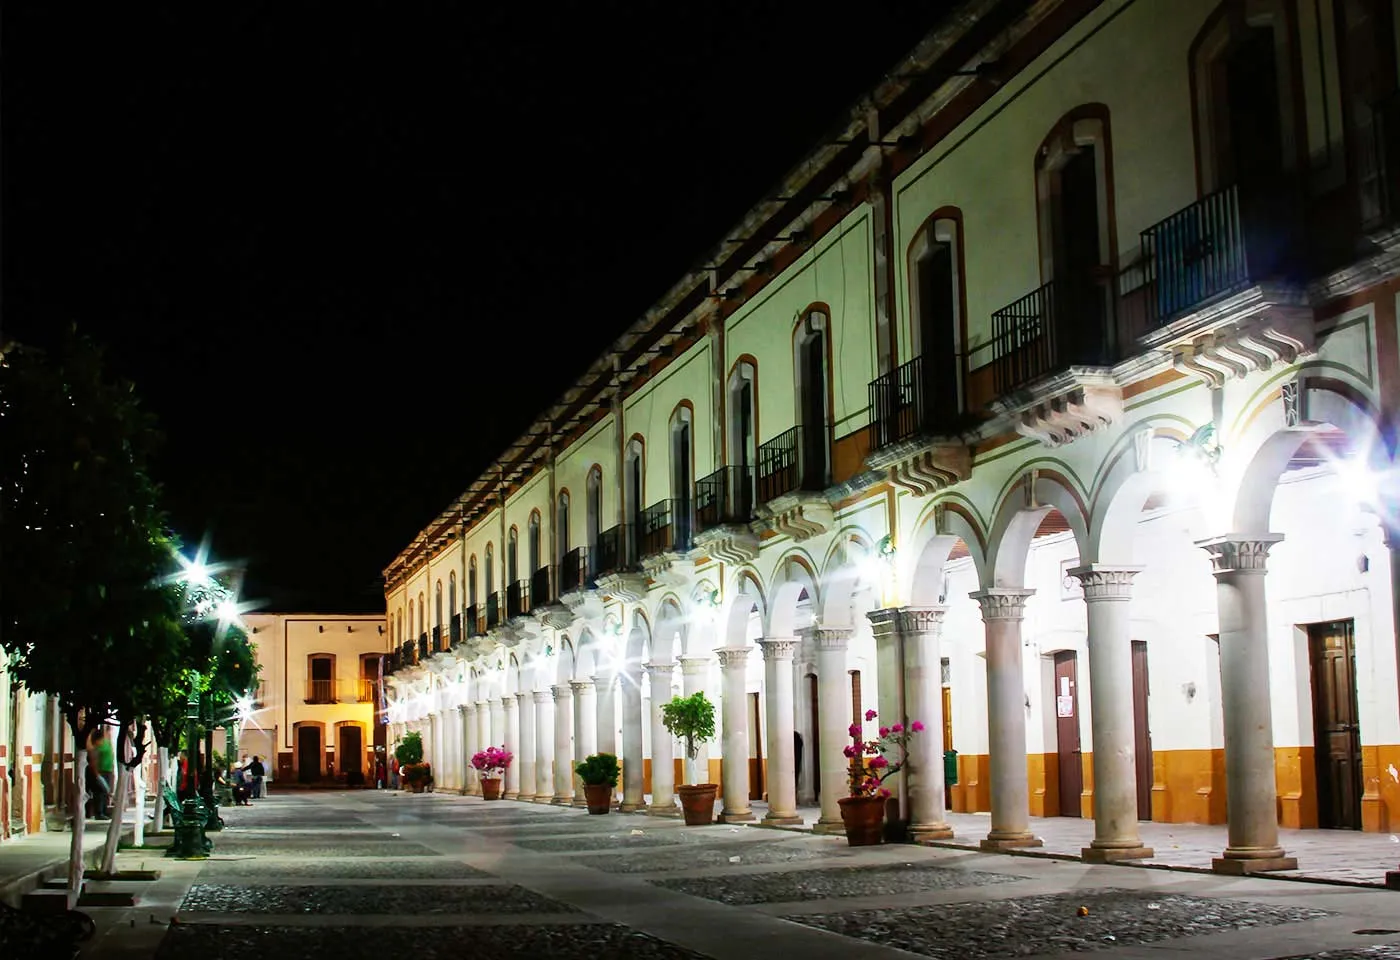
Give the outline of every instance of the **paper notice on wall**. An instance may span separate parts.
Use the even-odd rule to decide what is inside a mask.
[[[1070,681],[1068,677],[1061,676],[1059,679],[1060,690],[1059,688],[1059,696],[1062,698],[1070,696]]]
[[[1074,698],[1071,696],[1059,696],[1056,698],[1057,706],[1057,716],[1060,718],[1070,718],[1074,716]]]

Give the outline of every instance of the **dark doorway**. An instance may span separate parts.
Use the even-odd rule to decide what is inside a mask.
[[[1233,44],[1229,53],[1214,65],[1213,99],[1217,120],[1215,133],[1220,186],[1274,182],[1283,173],[1283,140],[1274,31],[1270,26],[1251,27]]]
[[[1145,821],[1151,820],[1151,798],[1153,783],[1153,763],[1148,710],[1148,700],[1149,692],[1147,646],[1145,641],[1131,641],[1132,661],[1133,705],[1138,819]]]
[[[1077,705],[1077,654],[1072,651],[1061,651],[1054,655],[1054,686],[1058,756],[1059,816],[1080,817],[1083,783],[1079,723]]]
[[[337,728],[337,736],[339,743],[339,768],[344,775],[348,786],[362,786],[364,781],[363,770],[363,738],[361,728],[353,725],[343,725]]]
[[[951,242],[940,242],[931,235],[935,229],[931,226],[928,252],[918,262],[918,286],[922,367],[925,408],[938,422],[954,419],[963,406],[959,395],[958,356],[958,320],[955,253]]]
[[[826,329],[814,325],[800,346],[800,358],[802,382],[801,397],[802,488],[808,490],[823,490],[827,487],[828,467],[828,431],[827,416],[828,402]]]
[[[1319,827],[1359,830],[1361,826],[1362,769],[1359,736],[1353,631],[1353,621],[1347,620],[1308,626],[1310,652]]]
[[[313,783],[321,780],[321,741],[320,732],[316,727],[300,725],[297,729],[298,771],[298,780],[302,783]]]
[[[942,740],[945,761],[953,749],[952,706],[951,686],[944,684],[941,691],[942,695],[943,725]],[[952,783],[945,780],[945,810],[952,810]],[[943,659],[942,664],[945,675],[947,671],[948,659]]]
[[[815,675],[808,675],[807,679],[810,708],[809,724],[810,736],[806,749],[810,751],[809,755],[814,795],[820,800],[822,779],[821,778],[821,761],[820,738],[818,679]]]
[[[762,706],[759,693],[748,694],[749,736],[752,745],[752,755],[749,760],[749,799],[755,801],[763,800],[766,787],[764,777],[763,752]]]
[[[1058,171],[1055,180],[1057,196],[1052,208],[1054,212],[1054,275],[1057,318],[1054,336],[1060,338],[1059,359],[1090,359],[1096,349],[1101,352],[1107,345],[1098,342],[1103,337],[1105,303],[1100,283],[1104,258],[1100,242],[1099,190],[1096,151],[1094,144],[1079,145]]]
[[[334,703],[333,661],[327,656],[315,656],[310,661],[310,681],[307,702],[318,704]]]

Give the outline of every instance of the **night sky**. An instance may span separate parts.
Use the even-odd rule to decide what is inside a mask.
[[[215,559],[247,561],[246,595],[278,611],[371,612],[383,610],[381,570],[549,402],[845,116],[846,109],[914,47],[948,4],[882,1],[853,5],[732,3],[676,4],[173,4],[5,4],[3,23],[3,320],[5,337],[46,344],[69,322],[106,345],[114,372],[131,379],[167,435],[156,469],[176,531],[189,543],[211,536]]]

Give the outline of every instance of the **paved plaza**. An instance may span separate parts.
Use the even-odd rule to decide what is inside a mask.
[[[675,820],[614,813],[600,818],[576,809],[451,796],[366,792],[282,794],[226,813],[229,828],[216,838],[215,857],[204,863],[159,862],[163,879],[139,888],[136,909],[96,909],[101,933],[83,956],[107,958],[333,958],[337,960],[470,957],[763,958],[780,951],[812,960],[854,957],[1001,958],[1099,953],[1108,958],[1175,957],[1188,950],[1201,957],[1400,960],[1400,893],[1359,887],[1147,869],[904,845],[851,849],[842,838],[734,825],[687,827]],[[150,864],[159,853],[122,853],[123,865]]]

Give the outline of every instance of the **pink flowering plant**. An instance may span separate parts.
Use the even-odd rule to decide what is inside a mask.
[[[491,746],[474,754],[471,760],[472,766],[480,772],[482,779],[502,779],[505,775],[506,770],[513,760],[513,754],[504,748]]]
[[[878,726],[878,738],[865,740],[864,726],[858,722],[852,723],[847,730],[853,741],[842,752],[850,762],[849,777],[851,797],[891,796],[890,791],[882,786],[885,780],[902,769],[907,759],[909,741],[925,729],[922,722],[915,720],[906,725],[899,723]],[[865,720],[870,723],[878,719],[874,709],[865,711]]]

